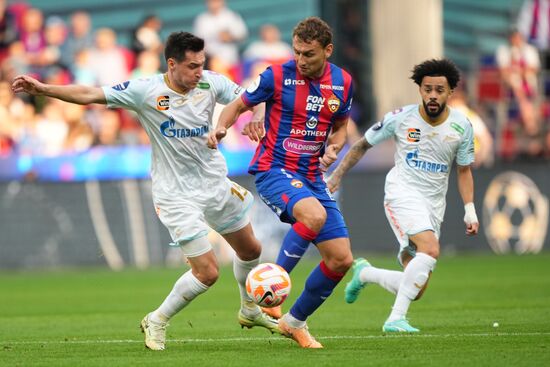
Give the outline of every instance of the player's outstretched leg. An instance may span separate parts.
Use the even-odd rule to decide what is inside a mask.
[[[185,307],[195,298],[209,289],[209,286],[215,282],[217,278],[217,266],[215,271],[206,272],[202,271],[209,274],[204,277],[204,282],[200,280],[194,275],[192,270],[187,271],[177,280],[169,294],[158,308],[144,317],[140,326],[145,335],[145,346],[150,349],[155,350],[165,350],[166,329],[169,320]],[[193,268],[200,268],[199,263],[202,262],[203,264],[210,263],[215,260],[213,251],[207,253],[196,257],[188,257],[189,262]]]
[[[302,348],[322,348],[322,345],[314,339],[309,332],[305,320],[318,309],[321,305],[330,295],[344,275],[344,273],[338,273],[328,268],[324,261],[322,261],[311,273],[306,281],[304,290],[293,305],[288,313],[284,315],[279,321],[279,328],[284,336],[294,339]]]
[[[411,326],[407,321],[406,317],[410,304],[419,294],[426,284],[435,266],[437,260],[425,253],[417,253],[415,257],[408,263],[403,273],[403,279],[401,283],[390,315],[381,329],[385,332],[398,332],[415,333],[421,331]]]
[[[351,281],[346,284],[345,291],[345,299],[347,303],[351,303],[355,302],[358,297],[361,290],[365,287],[367,283],[362,282],[360,276],[362,270],[366,268],[371,266],[367,260],[363,258],[359,258],[354,260],[352,268],[353,273]]]
[[[248,274],[253,268],[259,264],[259,259],[261,251],[261,246],[257,239],[254,237],[251,225],[248,223],[246,226],[234,232],[224,234],[224,237],[236,251],[233,261],[233,272],[239,288],[241,302],[241,306],[238,313],[238,321],[241,327],[251,328],[256,326],[265,328],[274,333],[279,333],[278,324],[277,320],[264,313],[260,307],[256,305],[246,291],[246,279]],[[247,257],[250,260],[242,260]]]

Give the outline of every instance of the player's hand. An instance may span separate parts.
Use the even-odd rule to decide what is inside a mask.
[[[263,121],[250,121],[250,122],[246,124],[241,132],[242,135],[246,135],[251,141],[258,142],[265,136],[265,132],[264,123]]]
[[[339,188],[341,180],[341,177],[337,177],[333,172],[333,174],[329,176],[326,180],[326,183],[329,190],[332,193],[336,192]]]
[[[219,142],[225,137],[227,133],[227,129],[222,127],[217,127],[217,128],[210,132],[209,133],[207,141],[207,146],[211,149],[217,149]]]
[[[479,223],[475,222],[476,223],[469,223],[471,224],[466,223],[466,233],[468,236],[472,236],[477,234],[479,229]]]
[[[29,76],[25,75],[18,75],[13,79],[12,84],[12,90],[14,93],[25,92],[32,95],[42,95],[45,88],[44,84],[33,78]]]
[[[475,235],[478,233],[479,227],[479,223],[476,212],[475,213],[475,208],[473,203],[467,203],[465,206],[465,211],[464,222],[466,226],[466,234],[469,236]]]
[[[322,157],[319,158],[320,166],[320,168],[322,172],[326,172],[330,166],[331,165],[337,160],[337,151],[338,153],[337,145],[332,144],[332,145],[327,146],[325,153]]]

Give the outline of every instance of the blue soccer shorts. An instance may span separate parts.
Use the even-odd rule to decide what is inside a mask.
[[[349,238],[348,230],[343,217],[338,207],[336,202],[328,190],[324,181],[313,182],[298,174],[281,169],[273,169],[268,171],[256,173],[256,178],[255,182],[257,191],[260,197],[268,207],[270,207],[279,217],[281,221],[292,224],[296,222],[292,214],[294,205],[302,199],[310,197],[316,198],[326,210],[327,216],[325,224],[314,241],[315,244],[335,238]]]

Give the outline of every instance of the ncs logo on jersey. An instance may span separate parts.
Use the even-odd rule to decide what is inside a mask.
[[[126,81],[126,82],[118,84],[114,86],[112,86],[112,89],[119,91],[122,91],[126,89],[130,83],[130,81]]]
[[[407,140],[410,142],[418,142],[420,141],[421,133],[420,129],[414,128],[410,128],[408,129]]]
[[[339,109],[340,105],[340,101],[336,96],[332,95],[328,100],[327,102],[329,109],[332,113],[334,113]]]
[[[157,104],[156,106],[157,110],[162,111],[168,110],[169,108],[169,96],[158,96],[157,99]]]
[[[300,180],[294,179],[292,180],[291,181],[291,185],[296,188],[298,188],[298,189],[303,187],[303,183]]]

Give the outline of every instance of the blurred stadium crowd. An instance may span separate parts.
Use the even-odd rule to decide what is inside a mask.
[[[0,158],[15,154],[54,156],[86,151],[92,146],[135,145],[148,145],[147,137],[132,114],[123,110],[111,110],[103,106],[84,107],[55,100],[12,94],[10,87],[11,79],[18,74],[30,74],[45,82],[57,84],[114,85],[131,78],[153,75],[164,70],[163,45],[161,35],[162,19],[153,13],[137,23],[128,44],[118,43],[116,31],[109,28],[94,29],[92,17],[85,11],[75,11],[66,20],[56,15],[45,17],[41,9],[35,8],[23,1],[0,1]],[[507,161],[521,159],[536,160],[550,158],[550,86],[546,86],[548,39],[544,42],[537,39],[535,25],[544,23],[542,14],[550,14],[550,0],[527,0],[518,18],[517,28],[510,32],[509,42],[501,45],[488,64],[494,73],[481,74],[480,86],[474,109],[471,102],[472,85],[459,90],[453,104],[467,113],[476,127],[476,143],[478,165],[490,165],[496,160]],[[250,43],[245,42],[250,37],[246,24],[240,15],[229,8],[224,0],[206,0],[204,12],[195,18],[192,32],[206,40],[207,68],[224,74],[245,86],[269,64],[282,62],[292,57],[292,50],[289,44],[281,40],[279,28],[269,24],[263,26],[257,41]],[[252,149],[251,142],[234,132],[224,143],[228,149]],[[500,124],[487,120],[494,117],[483,106],[483,102],[499,107],[506,123]],[[367,121],[358,121],[360,128],[366,128]],[[350,11],[350,24],[358,17]],[[353,65],[348,65],[352,74],[358,71]]]
[[[164,69],[163,45],[160,34],[162,21],[157,15],[147,15],[134,29],[130,45],[119,44],[115,30],[108,28],[93,29],[92,18],[86,11],[77,11],[70,15],[68,23],[56,15],[45,17],[42,11],[21,1],[11,2],[0,0],[0,157],[12,154],[23,154],[51,156],[84,151],[95,145],[139,145],[148,144],[148,138],[133,115],[125,110],[112,110],[100,105],[89,107],[76,105],[53,99],[36,98],[13,94],[10,87],[12,78],[19,74],[29,74],[45,82],[54,84],[115,85],[131,78],[151,76],[160,72]],[[293,56],[291,46],[280,40],[280,32],[276,26],[268,24],[262,27],[259,40],[248,45],[244,52],[240,52],[239,45],[248,35],[246,24],[238,14],[226,8],[223,0],[206,1],[208,8],[196,18],[193,31],[206,40],[208,57],[207,68],[225,74],[237,82],[246,84],[248,78],[257,76],[269,63],[284,62]],[[234,139],[227,140],[226,145],[240,146],[249,142],[235,134]],[[231,32],[223,31],[228,23],[232,24]]]

